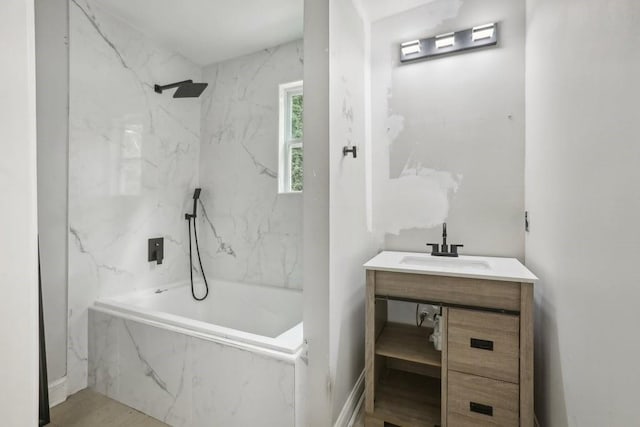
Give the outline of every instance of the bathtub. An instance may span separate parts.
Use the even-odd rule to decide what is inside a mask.
[[[112,298],[97,300],[89,310],[89,385],[92,389],[173,426],[296,426],[297,383],[299,379],[299,364],[302,347],[302,295],[299,291],[215,280],[209,283],[210,290],[208,298],[201,302],[193,300],[188,282],[136,292]]]

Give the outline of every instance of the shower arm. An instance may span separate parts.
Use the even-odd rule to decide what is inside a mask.
[[[179,87],[186,84],[192,84],[194,80],[188,79],[190,80],[187,80],[175,83],[162,86],[161,86],[157,84],[154,85],[154,91],[161,94],[164,90],[175,88]]]

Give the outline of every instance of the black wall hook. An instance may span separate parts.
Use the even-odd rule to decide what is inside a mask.
[[[350,149],[348,146],[344,146],[343,149],[343,156],[347,156],[350,152],[352,154],[353,158],[357,158],[357,148],[356,146],[352,146]]]

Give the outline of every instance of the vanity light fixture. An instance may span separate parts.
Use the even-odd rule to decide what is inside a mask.
[[[489,23],[464,30],[446,33],[427,38],[405,42],[400,45],[400,62],[405,63],[417,60],[430,58],[463,51],[489,46],[496,45],[498,41],[498,23]]]
[[[450,32],[450,33],[439,35],[435,37],[435,45],[437,49],[440,49],[450,47],[455,45],[455,34],[454,32]]]
[[[478,42],[479,40],[483,40],[488,38],[492,38],[495,32],[496,27],[495,23],[485,24],[486,25],[477,26],[472,29],[472,38],[474,42]]]
[[[419,53],[421,50],[420,40],[414,40],[408,42],[402,43],[401,47],[401,51],[403,55],[407,55]]]

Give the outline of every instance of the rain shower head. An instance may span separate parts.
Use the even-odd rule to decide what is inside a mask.
[[[175,88],[177,88],[172,98],[198,98],[207,87],[209,83],[195,83],[191,80],[187,80],[171,84],[161,86],[156,84],[154,87],[154,91],[161,94],[164,90]]]
[[[192,83],[180,86],[176,91],[173,96],[173,98],[188,98],[195,97],[195,98],[199,97],[202,93],[207,87],[209,83]]]

